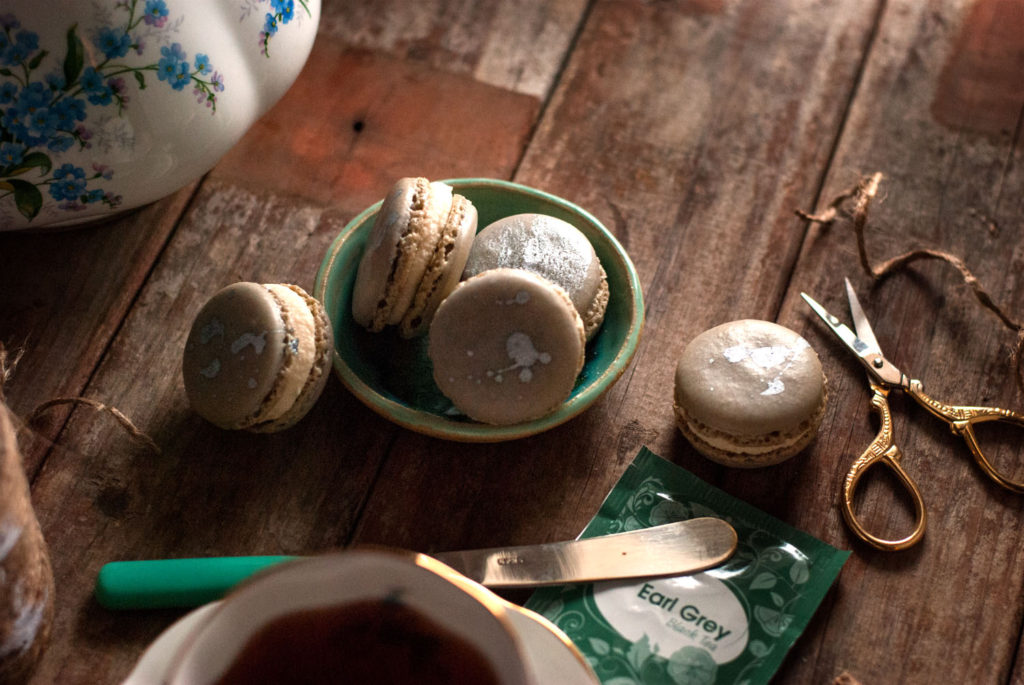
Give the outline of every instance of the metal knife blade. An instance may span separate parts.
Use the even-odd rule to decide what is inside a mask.
[[[563,542],[439,553],[430,555],[471,579],[491,588],[510,588],[654,576],[679,575],[701,571],[717,565],[728,559],[736,549],[738,535],[730,524],[718,518],[704,517],[611,535]]]

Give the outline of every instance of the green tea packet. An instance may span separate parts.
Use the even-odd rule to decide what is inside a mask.
[[[642,448],[579,537],[588,538],[703,516],[723,518],[735,527],[739,540],[736,554],[725,564],[702,573],[677,577],[605,582],[543,588],[532,595],[525,606],[545,616],[563,630],[580,649],[604,685],[754,685],[768,682],[809,621],[849,555],[715,488],[684,469],[657,456],[646,448]]]

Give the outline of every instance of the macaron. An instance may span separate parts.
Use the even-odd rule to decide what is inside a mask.
[[[685,348],[676,367],[674,404],[678,427],[698,451],[711,460],[729,466],[748,468],[776,464],[793,456],[809,444],[821,423],[827,400],[826,381],[818,356],[803,337],[786,327],[768,321],[740,320],[719,325],[696,336]]]
[[[569,397],[584,363],[585,337],[583,322],[564,288],[527,270],[499,268],[485,271],[460,283],[438,308],[429,332],[428,352],[436,385],[458,410],[476,421],[496,425],[511,425],[539,418],[551,412]]]
[[[185,345],[182,366],[186,394],[193,409],[210,422],[225,429],[243,429],[255,432],[274,432],[293,426],[308,412],[321,394],[329,374],[333,344],[331,325],[322,304],[296,285],[239,282],[219,290],[197,313]]]
[[[531,271],[557,284],[566,291],[583,320],[587,339],[593,337],[603,321],[609,297],[609,290],[606,273],[590,242],[583,233],[567,222],[552,216],[532,213],[524,213],[506,217],[490,224],[480,231],[473,242],[462,278],[468,278],[493,268],[516,268]]]
[[[376,333],[388,326],[398,326],[401,336],[411,338],[426,332],[436,308],[459,281],[477,228],[477,211],[469,200],[453,192],[451,187],[441,182],[429,182],[425,177],[399,179],[384,200],[369,234],[358,268],[353,290],[352,315],[356,323]]]

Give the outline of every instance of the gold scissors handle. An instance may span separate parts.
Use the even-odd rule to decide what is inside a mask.
[[[917,402],[931,413],[947,422],[952,432],[963,438],[978,465],[995,482],[1006,489],[1018,493],[1024,493],[1024,482],[1015,480],[1000,473],[984,454],[976,436],[973,426],[979,423],[997,421],[1009,423],[1024,428],[1024,416],[1009,410],[993,407],[957,406],[944,404],[925,394],[921,382],[917,380],[910,380],[905,389]]]
[[[881,425],[878,433],[866,450],[852,465],[845,479],[841,509],[844,519],[853,532],[870,545],[882,550],[894,551],[908,548],[918,542],[925,532],[927,517],[922,496],[916,485],[900,464],[902,453],[894,443],[891,414],[887,400],[888,390],[872,382],[872,391],[871,405],[879,416]],[[867,531],[857,518],[854,509],[854,496],[861,478],[869,468],[878,464],[885,465],[891,469],[912,499],[915,511],[915,523],[913,531],[905,537],[893,540],[881,538]]]

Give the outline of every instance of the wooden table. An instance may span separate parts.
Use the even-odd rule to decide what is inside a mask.
[[[922,245],[960,254],[994,298],[1018,318],[1024,317],[1024,150],[1024,11],[1016,0],[740,1],[541,0],[419,3],[327,1],[312,58],[293,89],[206,177],[169,197],[101,226],[60,233],[0,234],[0,341],[25,353],[5,392],[20,416],[52,397],[85,396],[118,407],[161,447],[159,456],[130,438],[108,415],[60,406],[21,439],[35,505],[51,550],[59,596],[53,639],[33,683],[113,683],[126,674],[147,643],[182,613],[175,611],[116,613],[101,609],[89,594],[100,565],[114,559],[325,551],[358,543],[379,543],[426,551],[565,539],[578,534],[641,445],[791,524],[854,554],[775,680],[780,683],[827,683],[846,670],[865,683],[1024,683],[1024,500],[988,482],[948,431],[910,401],[894,399],[895,430],[930,507],[930,531],[921,545],[901,553],[876,552],[851,538],[836,509],[842,475],[875,433],[863,373],[802,305],[801,289],[844,314],[843,275],[850,275],[889,355],[926,381],[936,398],[1021,408],[1007,357],[1015,335],[979,306],[954,270],[939,262],[920,263],[874,285],[861,269],[849,220],[822,227],[797,219],[794,209],[814,210],[869,172],[886,174],[867,229],[869,254],[877,261]],[[492,445],[453,444],[419,436],[375,416],[333,379],[317,406],[296,429],[271,436],[220,431],[188,410],[178,365],[194,313],[213,292],[234,280],[290,281],[310,289],[324,251],[342,226],[403,176],[509,178],[571,199],[599,217],[625,246],[639,273],[647,305],[645,332],[630,370],[594,407],[564,426],[524,440]],[[817,439],[805,453],[777,467],[748,471],[720,468],[699,456],[674,427],[671,397],[674,362],[687,342],[711,325],[738,318],[772,319],[803,333],[822,357],[830,388],[830,406]],[[891,527],[909,521],[909,509],[880,478],[861,506]]]

